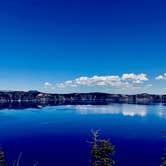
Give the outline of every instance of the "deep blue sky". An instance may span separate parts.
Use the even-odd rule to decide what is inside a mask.
[[[15,0],[0,0],[0,64],[0,89],[4,90],[21,90],[36,89],[44,91],[44,82],[49,82],[53,84],[69,80],[73,80],[81,76],[86,76],[91,77],[95,75],[121,75],[124,73],[143,73],[147,74],[149,79],[148,84],[153,84],[153,87],[148,92],[164,93],[165,84],[165,80],[156,81],[155,77],[166,72],[166,1],[154,0],[90,0]],[[71,89],[62,90],[58,88],[55,92],[67,92]],[[87,91],[93,91],[94,89],[90,87],[84,89]],[[102,87],[98,87],[94,90],[100,91]],[[78,87],[75,91],[81,91]]]

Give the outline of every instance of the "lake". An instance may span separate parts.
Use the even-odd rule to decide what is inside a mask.
[[[110,138],[111,142],[116,146],[116,153],[115,158],[117,166],[159,166],[166,142],[163,137],[164,136],[163,132],[166,128],[166,106],[160,105],[143,105],[121,104],[114,104],[110,105],[100,105],[96,106],[92,105],[60,106],[56,106],[46,107],[39,109],[32,108],[15,110],[16,109],[4,109],[0,110],[0,143],[5,153],[6,159],[10,166],[18,158],[20,151],[22,154],[20,166],[33,166],[36,161],[39,166],[88,166],[90,158],[90,148],[87,142],[91,137],[90,133],[91,129],[95,130],[100,129],[100,134],[101,138]]]

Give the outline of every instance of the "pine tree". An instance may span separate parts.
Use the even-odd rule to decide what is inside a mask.
[[[166,166],[166,149],[164,149],[164,156],[162,158],[162,162],[161,166]]]
[[[0,166],[7,166],[6,162],[4,160],[4,153],[1,149],[0,152]]]
[[[91,161],[90,165],[93,166],[112,166],[116,163],[115,162],[112,158],[114,156],[115,152],[115,146],[111,144],[110,140],[102,139],[98,139],[99,135],[99,131],[92,131],[92,142],[88,142],[90,143],[92,147],[91,152]]]

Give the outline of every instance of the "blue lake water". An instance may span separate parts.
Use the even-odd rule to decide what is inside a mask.
[[[163,137],[163,132],[166,128],[166,106],[158,105],[144,105],[112,104],[114,105],[96,106],[85,105],[75,106],[61,106],[47,107],[40,109],[33,109],[35,108],[21,110],[7,109],[0,110],[0,143],[5,151],[6,159],[11,166],[15,159],[17,159],[20,152],[22,152],[22,156],[20,166],[32,166],[37,160],[39,166],[89,166],[90,148],[87,142],[90,138],[90,129],[100,129],[101,138],[110,138],[112,143],[116,146],[116,153],[115,158],[117,166],[159,166],[160,162],[166,142]]]

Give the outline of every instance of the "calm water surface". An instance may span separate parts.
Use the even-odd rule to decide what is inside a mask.
[[[166,106],[158,105],[134,105],[120,104],[122,105],[114,104],[116,105],[98,106],[64,106],[46,107],[41,109],[7,110],[9,109],[0,110],[0,143],[6,153],[6,158],[12,166],[13,161],[18,158],[19,153],[22,152],[21,166],[32,166],[37,160],[39,166],[88,166],[89,162],[89,146],[87,142],[90,137],[90,129],[101,129],[101,137],[107,138],[111,138],[112,143],[116,145],[116,166],[159,166],[164,147],[166,146],[166,142],[163,138],[163,132],[166,128]]]

